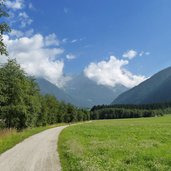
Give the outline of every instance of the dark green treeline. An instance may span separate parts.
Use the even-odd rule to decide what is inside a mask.
[[[148,117],[161,116],[165,114],[167,114],[171,112],[171,103],[164,103],[160,104],[152,104],[134,105],[101,105],[95,106],[91,109],[90,114],[90,118],[93,119],[110,119],[129,118],[133,118]]]
[[[54,96],[48,95],[42,96],[39,91],[39,87],[38,86],[33,79],[27,76],[17,63],[16,60],[8,60],[8,62],[0,67],[0,127],[21,129],[29,127],[43,126],[48,124],[52,124],[64,122],[72,122],[89,120],[90,118],[89,112],[83,109],[76,108],[75,106],[58,101]]]

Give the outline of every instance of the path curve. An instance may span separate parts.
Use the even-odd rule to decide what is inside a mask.
[[[61,171],[61,167],[58,153],[57,152],[57,145],[58,137],[60,133],[63,129],[67,127],[68,126],[59,126],[61,127],[52,128],[42,132],[34,135],[26,139],[22,142],[18,144],[14,147],[11,149],[0,155],[0,170],[5,171]]]

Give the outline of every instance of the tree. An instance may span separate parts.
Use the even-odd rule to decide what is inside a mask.
[[[10,32],[10,28],[6,22],[4,21],[0,23],[0,54],[3,55],[8,55],[7,48],[6,50],[6,45],[4,43],[3,37],[4,33],[9,32]],[[0,18],[8,17],[9,16],[7,12],[7,10],[5,4],[4,5],[5,0],[0,0]]]
[[[38,86],[33,79],[28,76],[21,68],[19,64],[17,64],[16,60],[10,60],[6,63],[0,67],[0,123],[0,127],[15,128],[19,130],[27,127],[42,126],[49,124],[53,124],[63,122],[73,122],[85,120],[89,120],[91,114],[86,110],[81,109],[77,108],[71,104],[66,104],[63,102],[59,102],[54,96],[50,95],[46,95],[44,96],[40,95],[39,87]]]
[[[18,129],[22,129],[22,128],[35,126],[38,115],[40,111],[40,107],[39,92],[36,85],[33,80],[30,79],[24,72],[16,62],[16,60],[8,60],[8,61],[4,66],[0,68],[0,107],[1,118],[4,122],[6,127],[10,128],[13,127]]]
[[[26,124],[27,127],[39,126],[38,121],[40,115],[41,109],[41,99],[39,90],[38,86],[35,82],[34,79],[30,78],[28,78],[27,81],[27,88],[25,94],[26,92],[25,97],[25,104],[27,107]]]
[[[47,110],[46,113],[47,111],[47,122],[48,124],[52,124],[57,123],[59,119],[58,118],[59,104],[55,97],[51,95],[45,95],[45,102]]]

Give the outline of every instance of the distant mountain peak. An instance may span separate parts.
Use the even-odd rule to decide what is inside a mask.
[[[94,81],[93,81],[88,78],[82,73],[83,74],[75,75],[77,76],[72,76],[72,79],[67,82],[63,88],[59,88],[46,80],[41,78],[37,79],[37,81],[40,87],[41,92],[44,94],[49,94],[54,95],[57,99],[74,104],[74,105],[82,107],[91,107],[95,105],[102,104],[108,104],[116,97],[123,92],[127,90],[127,88],[121,85],[118,85],[114,88],[101,85],[99,85]]]

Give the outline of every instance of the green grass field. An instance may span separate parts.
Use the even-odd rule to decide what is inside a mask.
[[[0,129],[0,154],[11,148],[17,144],[18,143],[22,141],[30,136],[31,136],[47,129],[63,125],[65,124],[54,124],[56,125],[52,125],[43,127],[29,128],[24,130],[20,132],[18,132],[14,129],[8,130],[10,129]]]
[[[83,124],[71,126],[65,129],[60,136],[59,143],[59,150],[63,171],[170,171],[171,169],[171,116],[165,116],[162,117],[134,119],[112,120],[94,121],[90,123]]]

